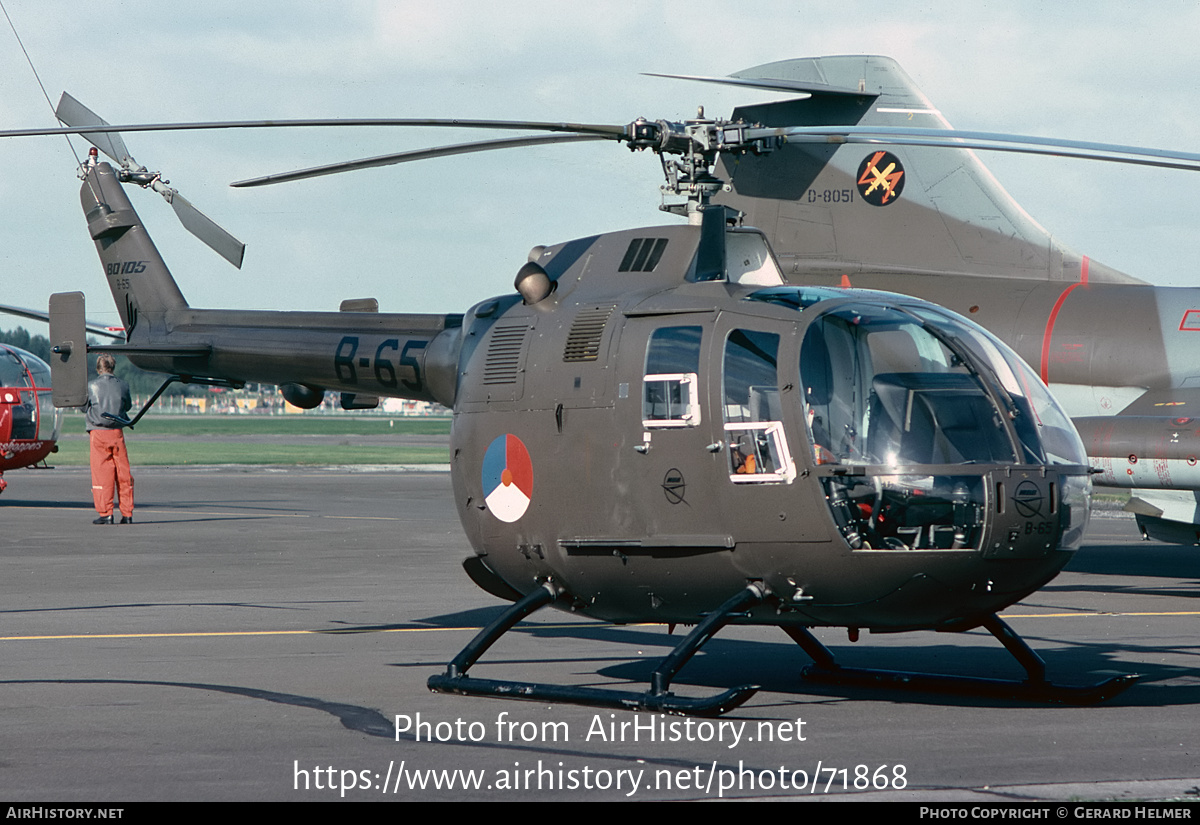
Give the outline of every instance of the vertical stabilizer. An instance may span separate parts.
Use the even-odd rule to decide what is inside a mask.
[[[51,294],[49,301],[49,332],[52,348],[50,363],[52,374],[52,399],[55,407],[83,407],[87,400],[87,350],[84,294],[80,292]]]
[[[89,169],[81,193],[81,202],[115,302],[128,337],[134,339],[139,323],[146,324],[168,310],[186,308],[187,303],[125,193],[112,167],[106,163],[100,163]]]

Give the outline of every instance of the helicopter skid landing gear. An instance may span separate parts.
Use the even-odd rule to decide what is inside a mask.
[[[763,601],[766,591],[758,584],[751,584],[704,618],[662,661],[652,676],[649,690],[643,693],[605,689],[479,679],[466,676],[466,672],[493,643],[525,617],[564,595],[551,583],[546,583],[517,602],[477,635],[448,666],[445,674],[430,677],[427,684],[433,692],[557,702],[630,710],[640,710],[680,715],[717,716],[741,705],[758,690],[758,686],[744,685],[708,698],[679,697],[668,691],[671,681],[700,647],[714,635],[738,612]]]
[[[958,693],[1007,699],[1079,705],[1094,704],[1114,697],[1140,678],[1136,673],[1116,676],[1092,685],[1078,686],[1055,685],[1045,679],[1045,662],[1013,630],[993,613],[981,624],[998,639],[1026,671],[1028,678],[1022,681],[843,667],[836,662],[832,653],[805,627],[781,627],[814,660],[814,664],[805,667],[802,673],[804,679],[817,683],[875,688],[897,688],[927,692]]]

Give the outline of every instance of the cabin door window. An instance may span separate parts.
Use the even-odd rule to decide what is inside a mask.
[[[737,484],[756,483],[790,483],[796,476],[795,465],[791,457],[784,431],[778,372],[779,335],[752,330],[734,329],[726,338],[723,366],[723,401],[724,425],[728,454],[730,480]]]
[[[697,427],[701,420],[698,378],[702,327],[690,325],[659,328],[653,332],[648,343],[642,398],[643,426],[647,428]]]

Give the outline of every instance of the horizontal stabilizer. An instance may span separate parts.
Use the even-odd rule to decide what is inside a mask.
[[[1119,412],[1119,416],[1157,416],[1174,418],[1187,417],[1200,418],[1200,387],[1181,387],[1148,391]]]
[[[1200,545],[1200,504],[1195,490],[1156,490],[1134,489],[1125,510],[1134,514],[1143,536],[1170,543]]]

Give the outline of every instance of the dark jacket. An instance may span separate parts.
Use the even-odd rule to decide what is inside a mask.
[[[129,389],[127,383],[110,373],[102,373],[88,384],[88,400],[85,406],[86,428],[89,432],[96,429],[119,429],[124,425],[104,417],[105,413],[125,417],[132,405]]]

